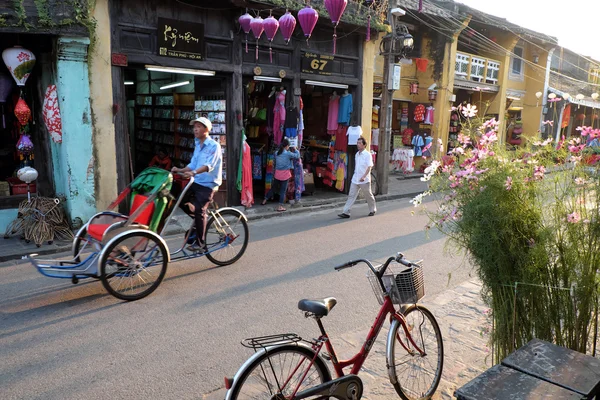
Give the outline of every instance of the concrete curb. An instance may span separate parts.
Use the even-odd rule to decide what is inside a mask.
[[[314,212],[343,207],[346,201],[345,197],[338,200],[320,200],[313,203],[300,206],[291,207],[285,212],[270,211],[262,213],[253,213],[254,210],[246,211],[248,221],[254,221],[278,217],[282,217],[310,212]],[[66,252],[70,252],[72,247],[72,242],[62,244],[57,244],[50,248],[43,247],[34,249],[22,253],[8,254],[4,254],[0,255],[0,263],[4,263],[8,261],[21,260],[25,256],[31,254],[36,254],[44,256]],[[376,201],[381,202],[395,200],[403,198],[411,198],[421,193],[421,191],[413,193],[389,194],[376,196]],[[168,230],[165,236],[166,238],[183,233],[186,230],[180,225],[176,221],[172,228]],[[361,198],[355,204],[363,204],[367,201]],[[245,210],[241,209],[242,213]]]

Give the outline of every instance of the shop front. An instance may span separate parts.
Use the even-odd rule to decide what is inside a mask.
[[[18,25],[16,17],[10,12],[5,15],[6,25],[0,26],[0,51],[3,59],[0,68],[0,232],[4,233],[9,225],[16,220],[21,204],[21,214],[32,207],[41,212],[39,202],[27,202],[28,194],[34,199],[43,199],[53,203],[55,197],[61,199],[60,207],[66,209],[68,222],[75,227],[95,213],[95,189],[89,83],[87,64],[87,53],[89,41],[87,30],[82,27],[72,26],[59,29],[38,29],[35,25],[33,16],[27,15],[31,24],[27,29]],[[11,233],[23,235],[22,225],[17,224],[17,229]],[[36,171],[24,175],[25,166]]]
[[[338,28],[337,52],[333,54],[332,28],[328,20],[319,21],[308,41],[299,26],[286,39],[278,32],[270,43],[263,34],[258,42],[251,31],[247,35],[238,20],[246,10],[228,3],[206,9],[174,1],[153,2],[137,1],[114,1],[111,9],[113,97],[117,109],[115,115],[119,189],[123,188],[135,174],[158,159],[179,166],[188,163],[194,147],[189,121],[201,115],[210,118],[213,124],[212,136],[222,144],[224,158],[223,181],[217,200],[221,204],[238,205],[241,200],[238,183],[241,157],[246,143],[250,149],[253,194],[258,203],[273,183],[274,153],[285,138],[302,151],[302,164],[297,166],[290,198],[298,199],[303,193],[324,190],[347,192],[353,168],[352,162],[356,146],[346,142],[348,127],[360,125],[362,63],[361,58],[366,31],[340,24]],[[287,11],[273,7],[268,10],[252,10],[254,16],[281,18]],[[339,119],[340,104],[344,104],[345,116]],[[309,185],[302,185],[306,172]],[[334,137],[344,137],[335,143]]]

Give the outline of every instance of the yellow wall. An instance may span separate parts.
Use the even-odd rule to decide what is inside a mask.
[[[117,181],[115,133],[113,122],[112,109],[113,102],[111,69],[110,24],[108,9],[108,0],[97,0],[93,14],[96,21],[96,43],[90,58],[90,83],[91,105],[93,117],[93,141],[95,165],[96,199],[96,207],[100,210],[106,209],[109,203],[117,197]]]
[[[363,131],[363,135],[368,141],[368,148],[370,148],[372,121],[373,88],[373,84],[375,76],[376,60],[383,57],[378,57],[379,41],[376,35],[374,39],[368,42],[364,42],[363,49],[363,66],[362,83],[363,87],[362,98],[362,106],[361,115],[362,121],[361,126]]]

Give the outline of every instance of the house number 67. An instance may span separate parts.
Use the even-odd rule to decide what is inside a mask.
[[[315,59],[311,61],[311,68],[315,70],[318,70],[323,71],[328,62],[328,61]]]

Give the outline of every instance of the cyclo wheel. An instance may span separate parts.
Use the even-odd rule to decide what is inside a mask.
[[[265,352],[250,364],[241,374],[237,380],[240,384],[234,384],[231,400],[260,399],[290,399],[297,386],[300,384],[298,392],[331,380],[330,372],[321,358],[317,357],[314,363],[309,365],[315,356],[314,352],[307,348],[294,345],[282,345]],[[300,381],[306,371],[306,376],[304,380]],[[280,387],[286,383],[286,387]],[[299,364],[301,368],[296,368]]]
[[[210,261],[217,265],[222,266],[230,265],[242,257],[247,247],[249,229],[246,221],[242,214],[233,210],[225,210],[221,211],[217,210],[215,213],[216,219],[213,215],[208,221],[206,235],[206,244],[209,251],[206,256]]]
[[[140,299],[149,295],[156,289],[163,279],[166,273],[169,253],[164,241],[158,235],[153,232],[141,230],[136,230],[119,235],[112,239],[103,250],[100,262],[100,278],[103,285],[110,294],[122,300],[131,301]]]
[[[392,334],[395,339],[388,342],[390,347],[389,373],[394,387],[399,396],[404,400],[430,399],[437,389],[441,378],[443,366],[443,343],[440,328],[432,313],[422,305],[410,305],[404,313],[408,330],[414,341],[426,354],[422,357],[408,339],[401,323],[394,321],[390,329],[390,338]],[[408,353],[400,342],[410,350]]]
[[[379,186],[376,174],[372,171],[371,174],[371,190],[373,195],[376,196],[379,194]]]

